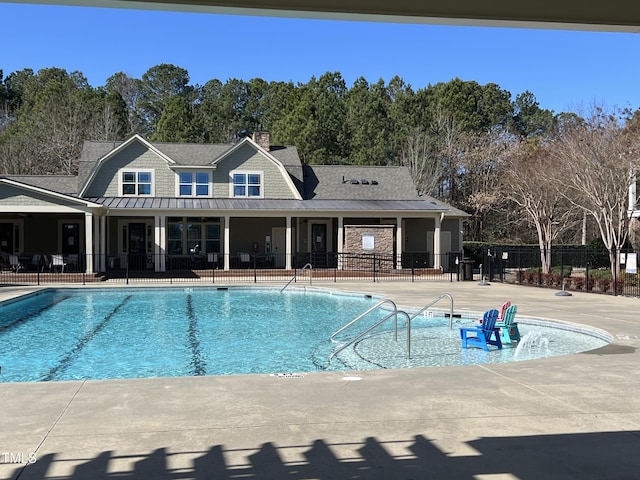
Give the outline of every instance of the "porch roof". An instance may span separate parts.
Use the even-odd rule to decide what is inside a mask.
[[[100,204],[113,210],[148,210],[152,214],[151,210],[159,211],[174,210],[199,210],[272,212],[291,211],[302,211],[318,213],[323,212],[329,213],[342,212],[404,212],[413,214],[421,212],[434,214],[443,212],[446,217],[468,217],[467,213],[433,199],[423,200],[299,200],[277,199],[239,199],[217,198],[170,198],[166,197],[158,198],[126,197],[92,197],[85,200]]]

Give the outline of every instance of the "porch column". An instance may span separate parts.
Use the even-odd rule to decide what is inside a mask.
[[[396,257],[395,261],[396,269],[401,270],[402,268],[402,259],[404,239],[403,234],[403,221],[402,217],[396,217]]]
[[[292,255],[292,233],[291,220],[291,216],[287,215],[286,218],[286,229],[285,252],[285,270],[291,270],[292,266],[292,261],[291,263]]]
[[[166,217],[163,215],[154,215],[154,247],[153,251],[154,259],[154,270],[157,272],[162,272],[166,271],[165,245],[166,237]]]
[[[93,214],[90,212],[85,212],[85,252],[87,261],[86,262],[86,273],[90,274],[94,273],[94,261],[93,254],[94,250],[93,239],[94,230],[93,221]]]
[[[98,241],[100,258],[99,263],[99,271],[104,272],[106,271],[106,215],[101,215],[99,218],[99,243]]]
[[[434,250],[434,268],[438,269],[441,268],[441,228],[442,216],[437,216],[435,219],[435,225],[433,246]]]
[[[344,216],[338,216],[337,239],[338,266],[339,271],[344,269],[343,253],[344,247]]]
[[[226,271],[230,270],[230,216],[225,214],[224,219],[224,245],[223,250],[224,266],[224,270]]]

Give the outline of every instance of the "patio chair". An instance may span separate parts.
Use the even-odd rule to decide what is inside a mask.
[[[56,268],[60,268],[60,273],[64,273],[64,268],[66,265],[66,263],[62,254],[53,254],[51,257],[51,270],[55,272]]]
[[[240,266],[244,268],[249,268],[251,259],[250,254],[246,253],[239,253],[238,257],[239,255]]]
[[[216,268],[216,270],[219,266],[219,262],[218,253],[208,253],[207,256],[207,263],[212,264],[212,268]]]
[[[501,321],[496,321],[495,327],[500,329],[500,338],[503,344],[511,344],[512,342],[521,340],[517,322],[515,322],[515,317],[517,310],[517,305],[511,305],[506,310],[504,317]]]
[[[40,254],[35,254],[32,256],[31,263],[31,269],[34,271],[44,271],[46,264],[46,257]]]
[[[495,321],[500,322],[503,320],[507,309],[511,306],[512,302],[510,301],[505,301],[500,308],[497,320]],[[483,319],[479,318],[478,320],[481,325],[483,320]]]
[[[492,309],[485,312],[483,316],[483,321],[481,325],[474,327],[460,327],[460,334],[462,341],[462,348],[474,347],[481,348],[488,352],[490,345],[496,346],[498,349],[502,349],[502,343],[500,338],[499,329],[495,325],[499,313],[497,309]]]
[[[13,254],[9,256],[9,262],[12,271],[17,273],[19,271],[23,269],[24,269],[24,267],[20,261],[18,255]]]

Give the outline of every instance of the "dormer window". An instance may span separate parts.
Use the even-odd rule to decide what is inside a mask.
[[[153,184],[153,170],[137,170],[128,169],[120,171],[119,179],[120,181],[120,191],[122,196],[152,196],[154,191]]]
[[[211,177],[209,172],[195,171],[183,171],[178,174],[179,183],[178,188],[178,195],[181,197],[209,197],[211,189],[210,182]]]
[[[231,174],[231,196],[235,198],[263,198],[263,176],[262,172],[234,171]]]

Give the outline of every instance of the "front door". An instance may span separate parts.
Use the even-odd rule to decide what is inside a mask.
[[[286,228],[278,227],[272,227],[271,249],[271,253],[274,258],[274,266],[277,268],[284,268],[286,264]]]
[[[146,233],[147,228],[145,223],[129,223],[128,228],[129,261],[129,268],[139,270],[147,268]]]
[[[0,223],[0,252],[8,254],[14,254],[14,246],[13,237],[14,227],[13,223]]]
[[[327,258],[327,247],[326,243],[327,225],[318,223],[318,224],[311,224],[311,234],[312,238],[311,245],[312,249],[311,262],[314,267],[326,267],[328,263]]]

